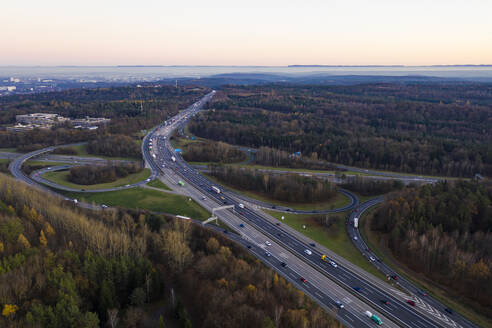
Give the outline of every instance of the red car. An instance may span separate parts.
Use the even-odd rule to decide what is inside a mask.
[[[304,283],[308,282],[307,281],[304,277],[301,277],[300,280]]]
[[[412,300],[407,300],[407,303],[411,305],[411,306],[415,306],[417,304]]]
[[[397,275],[393,275],[390,277],[396,281],[398,280],[398,276]]]

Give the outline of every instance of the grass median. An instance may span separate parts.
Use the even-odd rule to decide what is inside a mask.
[[[160,180],[158,179],[154,179],[154,180],[148,183],[147,184],[147,185],[152,187],[161,189],[166,190],[172,190]]]
[[[118,179],[112,182],[98,184],[88,185],[82,185],[73,183],[68,180],[69,172],[68,170],[64,171],[59,171],[47,172],[42,175],[43,178],[52,182],[69,188],[78,189],[92,190],[101,189],[106,189],[123,186],[129,184],[133,184],[144,180],[149,177],[151,173],[149,169],[143,169],[142,171],[129,175],[123,178]]]

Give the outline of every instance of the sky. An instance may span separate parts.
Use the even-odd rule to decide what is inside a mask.
[[[16,1],[4,1],[0,8],[0,65],[267,65],[314,64],[337,65],[424,65],[447,64],[492,64],[492,0],[282,0],[254,0],[242,1],[220,0],[82,0],[30,0]]]

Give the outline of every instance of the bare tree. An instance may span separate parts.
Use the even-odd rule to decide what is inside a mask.
[[[109,309],[107,310],[108,316],[108,322],[107,324],[112,328],[116,328],[118,324],[119,321],[118,316],[118,309]]]

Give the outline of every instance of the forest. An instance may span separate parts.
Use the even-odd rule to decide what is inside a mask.
[[[457,292],[480,304],[487,315],[492,317],[492,185],[466,181],[445,182],[413,188],[408,188],[389,194],[381,207],[376,212],[371,222],[371,229],[388,235],[388,246],[398,259],[414,270],[421,272],[436,282],[450,287]]]
[[[278,85],[250,86],[227,86],[222,88],[208,106],[210,110],[202,114],[190,124],[190,131],[197,136],[253,148],[266,147],[277,149],[292,154],[299,152],[306,158],[322,161],[368,168],[422,174],[471,177],[478,173],[492,176],[492,86],[488,84],[460,83],[423,83],[419,84],[376,84],[341,86],[300,86]]]
[[[48,130],[41,130],[37,129],[23,133],[0,131],[0,146],[5,147],[16,147],[20,150],[27,151],[57,144],[66,144],[99,138],[103,138],[107,133],[130,135],[152,127],[190,105],[204,95],[208,89],[197,87],[184,87],[164,86],[128,87],[113,87],[93,89],[74,89],[56,92],[0,97],[0,125],[10,125],[15,123],[15,115],[39,112],[56,113],[66,117],[75,118],[83,118],[87,116],[111,118],[111,122],[106,126],[94,131],[79,130],[73,129],[66,125],[61,125]]]
[[[133,138],[125,135],[117,134],[119,135],[108,135],[89,141],[87,148],[87,152],[94,155],[102,155],[112,157],[126,157],[141,158],[141,151],[140,147]]]
[[[206,162],[229,163],[240,162],[246,159],[245,154],[237,148],[222,142],[218,142],[208,141],[204,142],[200,141],[201,142],[194,142],[185,144],[182,148],[183,153],[181,154],[186,161],[197,162]]]
[[[120,165],[92,166],[90,165],[74,166],[70,168],[68,178],[69,181],[81,185],[90,185],[111,182],[129,175],[135,173],[142,171],[142,165],[139,163],[130,163],[132,164]]]
[[[304,177],[297,174],[280,174],[282,175],[271,174],[252,169],[242,168],[232,166],[210,165],[210,175],[226,184],[239,189],[256,192],[267,195],[269,198],[285,202],[302,203],[312,203],[316,202],[327,201],[336,196],[337,192],[335,185],[326,180]]]
[[[193,223],[138,210],[114,209],[91,211],[76,207],[73,203],[36,190],[5,175],[0,174],[0,304],[2,308],[0,327],[75,327],[79,328],[112,327],[173,327],[236,328],[263,327],[342,327],[336,321],[301,292],[243,249],[215,232]]]
[[[405,186],[401,180],[383,180],[366,178],[358,176],[352,176],[350,177],[345,177],[340,185],[343,188],[351,191],[356,192],[364,196],[382,195],[396,190],[400,190]]]

